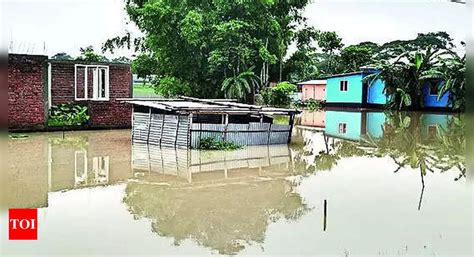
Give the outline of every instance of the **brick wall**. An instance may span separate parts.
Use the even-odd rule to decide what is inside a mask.
[[[128,98],[132,97],[131,72],[130,66],[125,64],[99,63],[82,63],[71,61],[51,61],[51,70],[52,84],[51,88],[52,104],[55,105],[66,103],[71,103],[80,104],[88,106],[90,117],[91,115],[90,123],[91,127],[100,128],[127,128],[131,126],[131,106],[117,101],[118,98]],[[109,95],[109,101],[75,100],[75,93],[74,89],[75,77],[75,64],[105,65],[109,67],[109,76],[110,80]]]
[[[47,56],[31,55],[9,54],[8,59],[8,115],[9,129],[44,128],[46,121],[46,86]]]

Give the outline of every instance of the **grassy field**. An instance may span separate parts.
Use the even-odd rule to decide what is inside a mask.
[[[133,88],[133,97],[159,97],[159,95],[154,92],[154,88],[151,87],[151,85],[144,85],[141,83],[134,83]]]

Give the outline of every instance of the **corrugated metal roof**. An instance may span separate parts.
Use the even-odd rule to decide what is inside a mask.
[[[326,80],[308,80],[310,81],[300,82],[297,84],[301,85],[319,85],[323,84],[326,85]]]
[[[229,102],[220,100],[214,101],[211,99],[201,99],[195,98],[183,97],[180,99],[162,99],[150,100],[122,99],[122,101],[135,105],[150,107],[161,110],[168,111],[191,113],[223,113],[246,114],[289,114],[298,112],[297,110],[293,109],[266,107],[245,104],[228,101]]]

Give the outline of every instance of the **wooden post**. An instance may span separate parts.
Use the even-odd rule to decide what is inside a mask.
[[[324,202],[323,213],[324,211],[323,226],[323,231],[326,231],[327,225],[327,201],[325,198]]]
[[[177,123],[175,133],[176,131],[175,135],[175,139],[174,146],[176,150],[177,146],[177,139],[179,131],[180,115],[178,115],[180,114],[176,115],[177,119]]]
[[[289,144],[291,141],[292,131],[293,127],[294,119],[295,114],[293,113],[290,114],[289,125],[290,127],[289,132],[288,139],[287,143]]]
[[[163,115],[160,134],[160,140],[159,142],[160,148],[162,143],[163,132],[165,124],[164,125],[165,119],[165,114],[161,114]]]
[[[192,124],[193,120],[193,113],[190,113],[189,116],[189,120],[188,137],[188,148],[191,148],[192,140],[192,128],[193,122]]]
[[[229,114],[225,114],[224,125],[223,140],[226,141],[227,139],[227,133],[229,118]]]
[[[149,140],[151,127],[152,115],[152,109],[153,108],[149,107],[149,116],[148,125],[147,140],[147,144],[149,144]]]

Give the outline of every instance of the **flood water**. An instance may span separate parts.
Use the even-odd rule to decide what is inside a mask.
[[[2,206],[1,224],[7,224],[8,208],[38,208],[38,241],[8,241],[8,230],[1,226],[1,256],[22,255],[130,255],[265,255],[344,256],[472,256],[473,234],[473,214],[472,175],[466,170],[464,124],[464,116],[441,114],[325,111],[321,112],[304,112],[298,119],[300,126],[294,129],[291,145],[251,146],[239,150],[222,152],[164,149],[154,146],[130,144],[130,130],[34,133],[25,138],[8,138],[8,157],[1,188]]]

